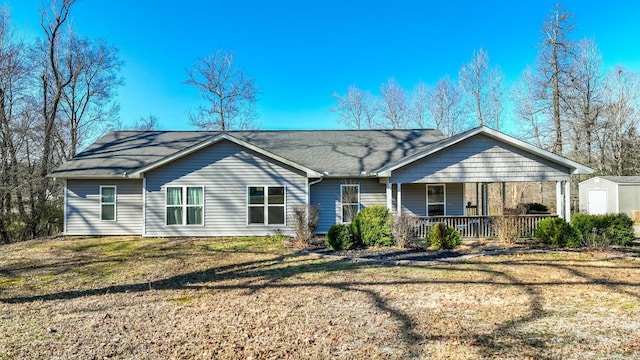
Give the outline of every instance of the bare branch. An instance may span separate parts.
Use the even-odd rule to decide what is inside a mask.
[[[254,105],[257,99],[258,90],[251,77],[246,77],[242,69],[234,67],[234,53],[220,50],[214,55],[199,59],[193,69],[187,71],[187,78],[183,83],[197,87],[206,103],[189,113],[190,122],[201,129],[220,130],[242,129],[251,128],[253,121],[257,118]]]

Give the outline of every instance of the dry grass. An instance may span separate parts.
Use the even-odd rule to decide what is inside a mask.
[[[228,239],[175,239],[104,238],[36,241],[0,246],[0,359],[72,359],[133,358],[138,359],[281,358],[377,358],[394,359],[417,358],[561,358],[640,358],[640,261],[611,258],[607,253],[568,253],[494,256],[475,259],[471,262],[422,266],[390,266],[314,257],[283,248],[278,238]]]

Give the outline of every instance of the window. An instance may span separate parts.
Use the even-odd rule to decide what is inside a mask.
[[[101,221],[116,221],[116,186],[101,186],[100,189]]]
[[[285,187],[278,186],[258,187],[248,187],[247,199],[248,215],[248,224],[283,225],[285,225],[286,217],[285,205],[286,195]]]
[[[341,207],[342,223],[350,223],[355,215],[359,212],[359,185],[343,184],[341,187]]]
[[[203,219],[204,187],[166,187],[166,225],[203,225]]]
[[[427,216],[445,216],[445,185],[427,185]]]

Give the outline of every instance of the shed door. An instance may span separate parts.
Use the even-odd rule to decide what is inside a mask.
[[[588,213],[594,215],[599,215],[607,213],[607,190],[588,190]]]

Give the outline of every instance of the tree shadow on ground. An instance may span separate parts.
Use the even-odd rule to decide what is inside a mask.
[[[147,292],[153,290],[195,290],[199,289],[225,291],[243,290],[250,294],[266,289],[279,288],[316,287],[361,294],[368,297],[377,310],[390,315],[399,325],[398,336],[408,349],[407,357],[419,357],[429,342],[460,339],[476,346],[478,353],[484,356],[492,356],[505,353],[506,344],[526,346],[535,358],[543,358],[545,345],[534,336],[527,337],[519,336],[522,326],[539,320],[549,315],[544,309],[545,301],[540,287],[560,287],[568,285],[598,285],[606,289],[640,299],[640,295],[628,288],[638,288],[640,284],[632,279],[628,282],[614,281],[601,277],[596,277],[579,269],[597,266],[589,263],[555,261],[551,262],[539,261],[535,265],[571,273],[576,279],[569,281],[529,281],[514,271],[519,266],[530,266],[532,262],[507,259],[493,262],[466,261],[453,264],[442,264],[426,267],[406,265],[424,270],[435,270],[453,273],[478,272],[487,275],[484,279],[468,279],[457,277],[452,279],[428,278],[396,278],[392,281],[364,280],[332,281],[331,274],[343,272],[355,272],[375,267],[394,267],[390,265],[368,262],[361,262],[338,258],[327,258],[321,259],[301,253],[279,255],[274,254],[262,259],[222,265],[150,281],[127,284],[120,284],[81,290],[71,290],[32,296],[0,297],[0,302],[8,304],[29,303],[41,301],[66,300],[107,294]],[[448,335],[428,334],[426,330],[418,328],[417,322],[411,314],[393,305],[393,301],[376,288],[380,286],[423,285],[487,285],[497,287],[513,287],[528,298],[526,314],[498,324],[488,333],[468,333]],[[327,274],[322,279],[305,281],[303,274]],[[506,270],[495,270],[497,266],[507,266]],[[640,269],[640,266],[626,265],[632,269]]]

